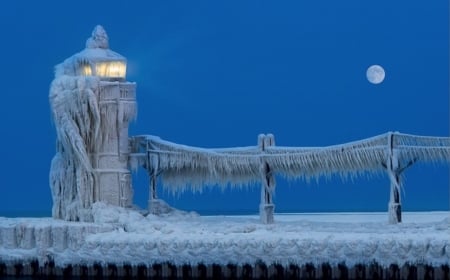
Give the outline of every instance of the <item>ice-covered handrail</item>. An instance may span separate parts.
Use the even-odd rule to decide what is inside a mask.
[[[229,148],[209,149],[182,145],[163,140],[154,136],[140,136],[135,138],[134,142],[138,142],[141,148],[132,152],[150,153],[153,157],[157,157],[158,166],[151,166],[151,162],[147,163],[148,169],[157,169],[158,175],[162,178],[164,185],[173,191],[182,190],[186,187],[199,189],[206,185],[217,185],[221,186],[238,185],[245,185],[260,181],[260,168],[262,160],[270,166],[271,172],[281,175],[289,179],[295,179],[302,178],[307,180],[336,174],[344,178],[351,176],[359,176],[369,173],[380,173],[386,170],[386,164],[390,156],[389,137],[393,139],[393,149],[395,149],[399,166],[418,161],[450,161],[450,137],[435,137],[419,136],[397,133],[386,133],[374,137],[338,145],[323,147],[284,147],[272,146],[262,151],[256,146]]]
[[[450,155],[450,137],[438,137],[420,136],[405,134],[395,134],[395,138],[394,145],[398,151],[399,155],[399,159],[404,161],[408,161],[415,160],[413,161],[436,162],[442,162],[449,161]]]
[[[362,176],[369,173],[374,174],[386,173],[390,180],[389,223],[401,223],[401,210],[400,189],[402,185],[401,179],[403,171],[418,161],[431,162],[450,162],[450,137],[428,137],[389,132],[384,134],[361,140],[342,144],[323,147],[285,147],[275,146],[274,135],[258,135],[258,146],[209,149],[182,145],[163,140],[158,137],[145,135],[133,137],[131,143],[133,156],[129,160],[147,169],[150,177],[150,200],[155,214],[159,212],[156,193],[156,178],[161,177],[163,186],[173,192],[181,191],[189,187],[200,192],[204,186],[241,186],[261,182],[261,192],[260,217],[263,223],[272,223],[274,206],[272,198],[275,187],[275,175],[280,175],[290,179],[302,179],[308,180],[337,175],[342,178]]]
[[[140,152],[148,154],[146,168],[151,172],[155,172],[159,174],[163,180],[166,187],[170,187],[174,191],[188,186],[198,190],[205,185],[242,185],[257,181],[257,176],[259,173],[259,168],[260,160],[258,147],[247,147],[216,149],[207,149],[182,145],[163,140],[154,136],[141,136],[136,138],[140,149],[132,151],[133,153]],[[157,166],[153,166],[152,163],[157,162]]]

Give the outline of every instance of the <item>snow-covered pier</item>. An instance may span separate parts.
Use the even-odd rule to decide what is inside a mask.
[[[319,278],[330,275],[334,278],[358,276],[388,278],[392,275],[402,278],[406,275],[434,275],[434,279],[446,279],[442,275],[447,277],[450,255],[450,212],[404,213],[404,222],[396,225],[389,224],[384,213],[276,214],[276,222],[272,224],[261,224],[257,216],[199,216],[194,213],[174,213],[164,217],[152,215],[144,216],[135,211],[94,203],[94,223],[69,222],[47,218],[0,218],[0,274],[16,275],[51,274],[55,275],[92,276],[136,276],[140,275],[172,277],[247,276],[253,278],[277,275]]]

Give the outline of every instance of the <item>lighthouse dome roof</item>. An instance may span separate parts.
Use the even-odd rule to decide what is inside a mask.
[[[126,62],[126,58],[123,56],[109,49],[109,39],[107,33],[101,25],[97,25],[94,29],[90,38],[87,39],[86,44],[86,48],[80,52],[75,54],[67,59],[56,67],[55,75],[88,75],[104,77],[121,78],[125,78]]]

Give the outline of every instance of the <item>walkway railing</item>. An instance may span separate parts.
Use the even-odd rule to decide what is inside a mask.
[[[360,176],[370,173],[386,173],[391,181],[389,208],[389,220],[392,224],[401,222],[401,209],[400,190],[402,186],[401,176],[404,171],[418,161],[427,162],[450,162],[450,137],[432,137],[403,134],[396,132],[389,132],[381,135],[349,143],[324,147],[287,147],[275,146],[275,140],[272,134],[258,136],[258,146],[215,149],[209,149],[182,145],[163,140],[156,136],[144,135],[130,138],[132,154],[130,158],[130,165],[134,168],[141,166],[147,170],[150,178],[150,204],[157,201],[156,188],[157,177],[162,178],[163,186],[175,192],[187,188],[200,189],[207,185],[226,187],[245,185],[261,182],[262,186],[261,191],[260,216],[263,223],[272,223],[274,206],[272,198],[275,188],[275,175],[280,175],[290,179],[311,179],[338,174],[343,178]]]

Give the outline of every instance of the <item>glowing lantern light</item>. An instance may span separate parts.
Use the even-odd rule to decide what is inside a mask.
[[[111,80],[124,81],[126,77],[126,58],[115,52],[109,49],[108,37],[105,31],[101,26],[97,26],[92,33],[92,37],[87,40],[86,45],[86,49],[75,55],[74,56],[76,66],[75,73],[76,75],[89,76],[96,76],[103,80]]]
[[[112,61],[110,62],[100,62],[95,64],[95,75],[100,77],[111,78],[125,78],[126,72],[126,65],[124,62],[120,61]]]

